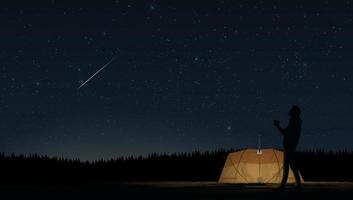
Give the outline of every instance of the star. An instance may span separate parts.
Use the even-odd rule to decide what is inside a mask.
[[[149,7],[150,11],[154,11],[156,8],[157,7],[153,4],[150,4]]]

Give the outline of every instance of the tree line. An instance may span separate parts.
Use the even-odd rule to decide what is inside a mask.
[[[115,159],[106,160],[84,161],[77,159],[72,159],[55,157],[43,156],[35,154],[26,156],[22,155],[10,155],[0,154],[0,183],[67,183],[105,181],[217,181],[223,168],[228,153],[235,151],[234,149],[222,149],[214,151],[179,153],[170,154],[160,153],[156,153],[145,156],[137,156],[119,157]],[[335,152],[320,150],[306,150],[297,153],[297,163],[300,171],[303,177],[306,181],[353,181],[353,151],[339,151]]]

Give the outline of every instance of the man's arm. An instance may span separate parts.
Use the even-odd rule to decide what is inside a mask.
[[[276,125],[276,127],[281,134],[284,135],[285,133],[285,129],[281,128],[279,124],[277,127]]]
[[[285,129],[283,129],[280,125],[279,121],[278,120],[274,120],[274,124],[275,126],[282,135],[286,134],[285,133]]]

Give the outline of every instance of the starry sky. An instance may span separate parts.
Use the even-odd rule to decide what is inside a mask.
[[[320,1],[224,0],[156,0],[134,1],[130,0],[72,1],[13,1],[0,2],[0,152],[22,154],[35,153],[86,159],[108,158],[124,155],[145,155],[152,152],[180,152],[198,150],[202,151],[223,148],[257,147],[257,137],[261,135],[263,147],[281,147],[281,138],[273,126],[273,119],[279,119],[284,127],[288,122],[288,111],[294,103],[302,108],[303,130],[299,148],[332,150],[353,149],[353,36],[353,0]],[[82,87],[77,88],[115,57],[115,59]]]

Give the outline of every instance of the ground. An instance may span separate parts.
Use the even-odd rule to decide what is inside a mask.
[[[213,182],[134,182],[130,183],[104,183],[70,184],[31,185],[0,185],[0,199],[83,199],[166,199],[179,199],[183,200],[192,199],[215,199],[219,200],[226,199],[265,199],[270,198],[274,200],[279,199],[305,199],[309,198],[314,199],[352,199],[353,195],[353,183],[343,182],[309,182],[305,183],[302,191],[297,191],[293,188],[289,188],[285,191],[281,192],[273,190],[277,185],[242,185],[220,184]]]

